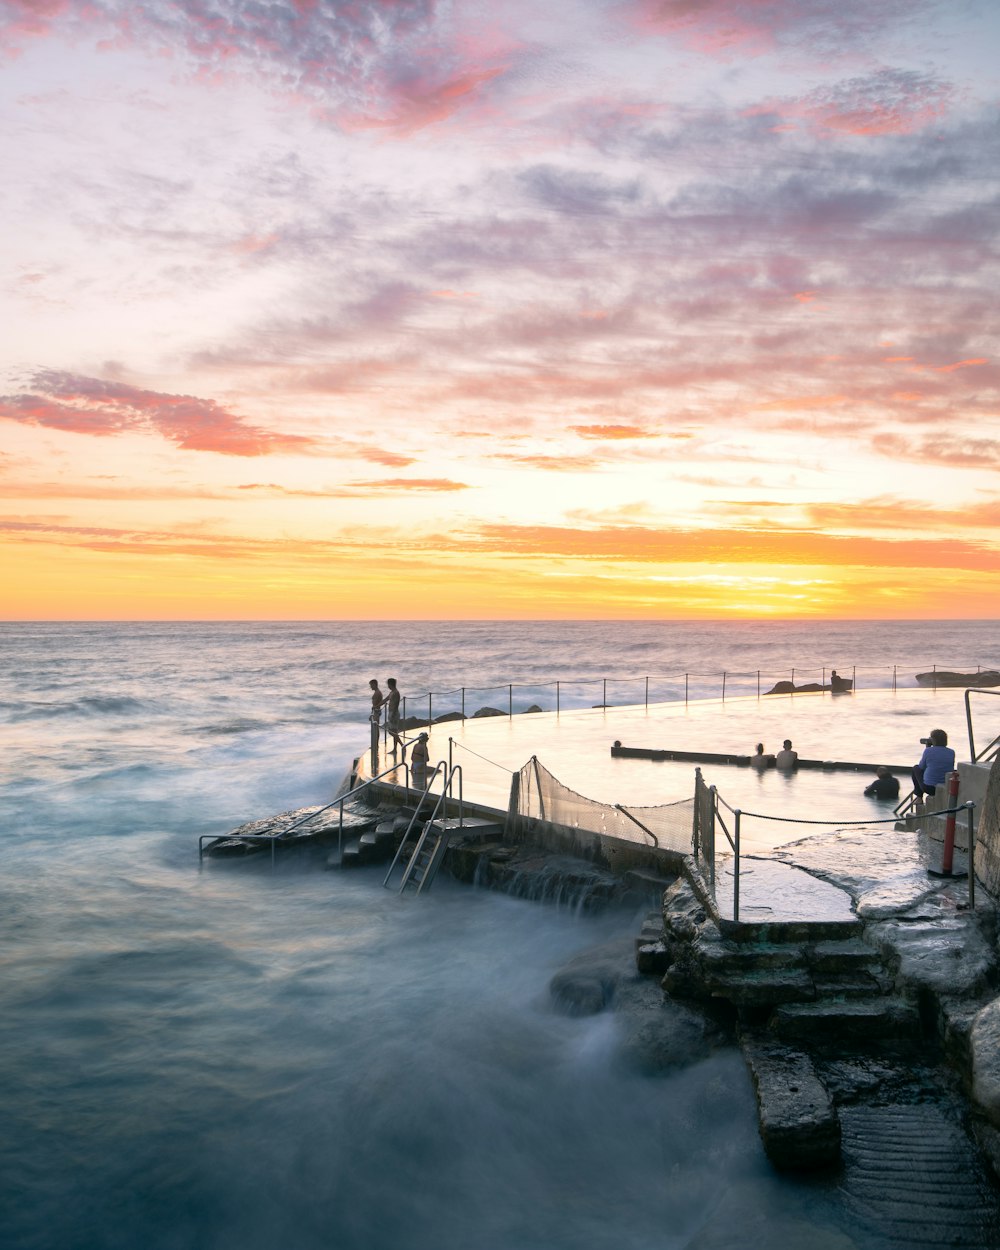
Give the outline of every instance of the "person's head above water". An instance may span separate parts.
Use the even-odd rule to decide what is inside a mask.
[[[763,754],[764,748],[763,743],[757,743],[755,750],[757,754]]]

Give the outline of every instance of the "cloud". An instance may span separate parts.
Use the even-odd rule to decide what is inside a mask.
[[[916,440],[899,434],[887,433],[877,433],[872,437],[871,446],[886,457],[926,464],[954,467],[992,470],[1000,467],[1000,438],[976,438],[965,435],[950,435],[945,441],[929,435]]]
[[[601,458],[593,456],[548,454],[528,454],[498,453],[491,458],[516,464],[526,468],[556,472],[589,472],[606,467],[606,461]]]
[[[705,54],[726,61],[791,48],[800,49],[818,58],[838,53],[867,50],[868,43],[885,31],[898,31],[908,23],[917,23],[933,7],[925,0],[884,0],[875,6],[862,0],[740,0],[628,0],[621,8],[627,19],[645,33],[665,35]]]
[[[374,492],[378,493],[411,491],[418,492],[452,492],[470,489],[469,484],[444,478],[388,478],[363,481],[354,481],[346,485],[353,490]]]
[[[101,48],[137,47],[152,53],[167,52],[207,81],[244,74],[310,103],[314,119],[350,130],[377,128],[403,136],[451,118],[480,99],[487,87],[506,72],[519,47],[513,39],[471,39],[450,5],[433,0],[355,0],[351,4],[312,0],[284,0],[258,5],[241,0],[173,0],[169,3],[136,4],[128,0],[89,0],[85,6],[65,0],[0,0],[0,30],[9,46],[22,47],[33,39],[62,35],[75,39],[97,39]]]
[[[0,419],[84,435],[109,436],[128,432],[155,433],[185,450],[209,451],[227,455],[247,457],[310,451],[319,447],[315,440],[295,435],[285,435],[252,425],[211,400],[144,390],[119,382],[105,381],[57,370],[40,370],[30,379],[31,392],[0,397]]]
[[[818,133],[835,132],[857,136],[905,135],[914,133],[940,121],[955,104],[955,89],[934,75],[910,70],[883,68],[867,76],[846,79],[816,89],[803,97],[765,102],[748,111],[749,115],[773,113],[784,122],[802,121]]]
[[[831,535],[812,530],[772,527],[760,529],[687,529],[631,527],[584,528],[502,525],[483,525],[478,532],[478,543],[484,550],[523,555],[655,563],[815,565],[961,569],[993,573],[1000,572],[1000,549],[954,538],[897,541],[878,538]]]
[[[955,529],[961,531],[975,528],[1000,529],[1000,498],[970,503],[960,509],[939,508],[922,501],[901,499],[894,496],[883,496],[850,504],[832,503],[807,505],[809,519],[820,528],[869,530],[873,529],[916,530]]]
[[[572,432],[585,439],[606,440],[625,440],[655,437],[655,433],[648,431],[640,426],[611,424],[603,425],[596,424],[587,426],[573,426],[569,427]]]

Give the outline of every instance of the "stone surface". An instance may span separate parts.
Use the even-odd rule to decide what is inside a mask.
[[[811,1003],[789,1003],[778,1006],[771,1017],[770,1028],[775,1035],[786,1041],[841,1050],[847,1054],[876,1040],[915,1037],[920,1033],[920,1017],[915,1005],[896,998],[882,997],[869,1001],[836,1001],[824,1000]]]
[[[972,1096],[975,1106],[995,1128],[1000,1129],[1000,999],[995,999],[977,1013],[971,1030]]]
[[[618,983],[631,975],[631,951],[627,943],[618,940],[595,947],[573,958],[550,979],[549,988],[554,1007],[563,1014],[574,1016],[595,1014],[601,1012],[613,1002]]]
[[[991,905],[972,911],[959,908],[951,892],[940,890],[923,898],[920,903],[866,928],[866,940],[896,963],[899,977],[917,990],[927,991],[936,996],[978,996],[997,980],[996,913]]]
[[[759,1130],[768,1158],[781,1171],[813,1171],[835,1167],[840,1161],[840,1124],[832,1101],[808,1056],[801,1052],[760,1038],[744,1036],[743,1048],[751,1073],[757,1098]]]

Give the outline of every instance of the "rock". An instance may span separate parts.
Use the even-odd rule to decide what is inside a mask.
[[[551,979],[549,986],[554,1005],[561,1013],[572,1016],[595,1014],[601,1011],[613,1001],[617,984],[630,974],[631,952],[629,944],[616,940],[585,951],[573,959]]]
[[[770,690],[763,692],[767,695],[778,694],[791,694],[796,690],[793,682],[789,680],[778,681]]]
[[[487,706],[479,709],[473,713],[473,719],[486,717],[507,716],[507,712]]]
[[[841,1133],[839,1120],[829,1094],[819,1078],[810,1059],[802,1052],[747,1036],[743,1042],[744,1051],[751,1073],[757,1098],[759,1131],[768,1157],[776,1169],[788,1171],[811,1171],[834,1167],[840,1162]]]
[[[536,704],[534,704],[525,709],[525,713],[540,713],[544,710]]]
[[[916,674],[916,680],[921,686],[940,687],[989,687],[1000,685],[1000,672],[988,670],[974,673],[963,673],[948,671],[935,671]]]
[[[656,1074],[694,1063],[707,1056],[718,1041],[716,1026],[699,1012],[664,997],[654,981],[643,981],[638,987],[628,983],[619,983],[614,1003],[622,1018],[621,1056],[629,1066],[647,1075]]]
[[[970,1041],[972,1056],[972,1098],[977,1107],[995,1128],[1000,1128],[1000,997],[984,1007],[977,1013],[972,1028]]]
[[[434,725],[458,721],[464,721],[466,718],[463,713],[457,711],[445,713],[434,718],[433,723]]]

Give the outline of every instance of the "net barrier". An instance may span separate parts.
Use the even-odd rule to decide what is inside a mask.
[[[625,806],[604,803],[582,796],[561,782],[533,756],[521,769],[518,796],[518,815],[617,838],[650,848],[690,854],[692,849],[695,801],[691,798],[656,806]]]

